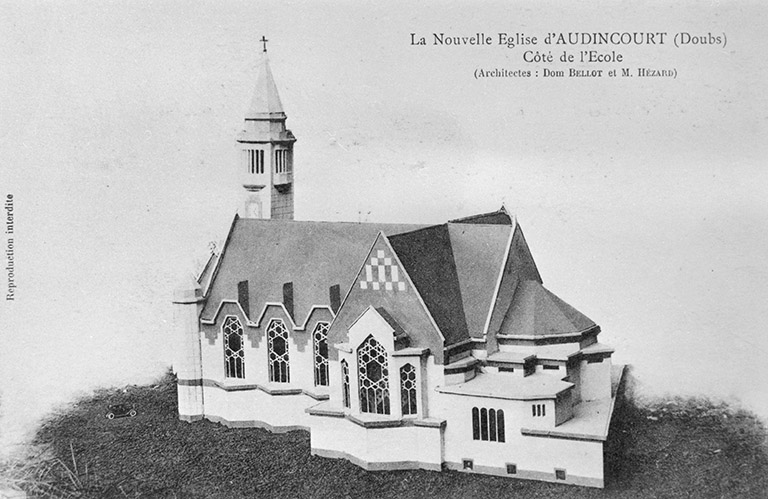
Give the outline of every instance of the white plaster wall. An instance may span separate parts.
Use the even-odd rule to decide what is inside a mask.
[[[499,352],[505,352],[518,353],[526,355],[534,355],[536,352],[536,347],[532,345],[515,345],[499,344]]]
[[[425,401],[425,408],[424,417],[437,418],[442,418],[440,410],[435,410],[436,406],[439,402],[439,393],[436,391],[437,387],[445,384],[444,366],[435,363],[435,357],[432,355],[428,355],[424,368],[425,372],[425,391],[424,395]]]
[[[572,401],[574,405],[580,403],[582,399],[581,390],[582,390],[581,365],[581,361],[578,361],[568,365],[566,372],[569,376],[570,382],[574,383],[574,386],[572,390]]]
[[[559,425],[569,420],[573,417],[574,412],[573,394],[573,389],[560,395],[555,402],[556,420],[555,424]]]
[[[392,361],[392,377],[396,385],[390,388],[390,396],[392,408],[397,404],[397,414],[402,415],[402,399],[401,388],[400,369],[407,364],[411,364],[415,368],[416,378],[415,382],[416,388],[417,414],[405,416],[407,418],[420,417],[424,417],[425,402],[423,397],[424,387],[424,370],[422,367],[423,362],[420,356],[405,356],[401,357],[391,357]]]
[[[221,418],[231,423],[244,422],[251,424],[255,422],[261,422],[276,428],[282,427],[299,426],[309,428],[309,415],[305,413],[305,409],[319,402],[304,394],[274,396],[259,390],[227,391],[214,387],[204,387],[205,405],[206,415]]]
[[[269,383],[268,359],[268,350],[265,332],[260,332],[261,336],[258,342],[258,348],[254,348],[248,336],[256,333],[255,329],[245,327],[244,341],[245,379],[224,378],[224,361],[223,335],[219,326],[214,345],[210,344],[208,339],[201,332],[202,370],[202,377],[233,385],[242,384],[256,384],[265,385]],[[311,338],[303,352],[299,351],[293,337],[297,335],[311,335],[307,332],[294,332],[289,329],[289,350],[290,386],[311,390],[314,388],[314,361]],[[264,326],[268,325],[269,321],[264,320]]]
[[[516,447],[510,454],[511,462],[517,464],[519,469],[549,473],[554,473],[555,468],[566,469],[566,475],[593,478],[602,480],[604,476],[603,455],[603,447],[601,442],[594,442],[521,436],[514,442]]]
[[[332,406],[341,408],[343,406],[342,383],[341,367],[340,360],[342,357],[343,352],[339,352],[339,360],[329,360],[329,392],[330,402]],[[330,344],[328,348],[333,348]]]
[[[484,466],[504,469],[507,463],[516,464],[520,470],[554,473],[554,468],[566,469],[567,473],[585,477],[602,479],[603,475],[602,444],[598,442],[587,442],[524,436],[520,431],[521,427],[537,428],[554,427],[554,407],[552,401],[547,401],[547,424],[542,422],[545,418],[531,418],[530,402],[488,399],[440,394],[442,410],[450,409],[445,430],[445,461],[455,463],[461,463],[463,459],[472,459],[475,466]],[[473,407],[504,410],[505,420],[505,443],[475,440],[472,436],[472,415],[471,411]]]
[[[312,331],[289,331],[289,347],[290,381],[291,384],[311,391],[314,387],[314,368],[313,347],[311,335]],[[301,337],[301,340],[307,340],[303,352],[299,351],[298,347],[294,341],[294,337]],[[264,343],[263,354],[263,362],[266,368],[267,356],[267,350],[266,343]]]
[[[188,386],[178,385],[177,390],[178,410],[179,416],[202,416],[204,411],[203,404],[203,392],[201,386]]]
[[[199,345],[195,339],[199,329],[197,316],[198,310],[198,305],[194,303],[173,303],[175,342],[173,368],[179,378],[184,379],[199,379],[200,375]]]
[[[208,339],[202,331],[200,333],[201,357],[202,363],[202,377],[209,379],[223,379],[224,375],[223,346],[223,339],[220,329],[213,344],[209,343]],[[246,365],[246,375],[249,373]],[[250,343],[246,339],[246,344]]]
[[[393,330],[385,320],[372,308],[368,308],[349,329],[349,343],[352,347],[354,353],[359,346],[369,335],[373,335],[376,340],[389,352],[394,351],[394,339]]]
[[[498,349],[502,352],[507,352],[518,353],[526,355],[536,355],[538,350],[542,349],[542,346],[528,345],[508,345],[500,344]],[[565,343],[554,345],[547,345],[546,349],[551,352],[556,352],[565,355],[572,353],[580,349],[580,345],[578,341]]]
[[[175,336],[177,344],[175,350],[174,370],[180,380],[197,380],[201,378],[202,367],[200,361],[200,348],[197,316],[199,308],[196,303],[175,303],[174,308],[174,320]],[[203,395],[201,386],[178,385],[177,389],[178,411],[181,416],[195,416],[203,414]]]
[[[610,397],[611,395],[611,360],[609,356],[599,363],[588,363],[585,359],[581,363],[581,394],[582,400],[587,401]]]
[[[436,402],[433,407],[433,417],[445,419],[454,424],[450,431],[446,430],[446,436],[455,432],[464,434],[456,436],[460,438],[468,437],[472,439],[472,422],[471,411],[473,407],[500,409],[504,410],[505,416],[506,429],[518,432],[521,427],[537,429],[550,429],[555,427],[555,403],[554,399],[546,400],[524,401],[475,397],[446,394],[437,392],[435,396]],[[543,404],[545,408],[545,416],[532,417],[532,408],[533,404]]]
[[[344,418],[337,418],[314,416],[311,420],[311,445],[313,451],[329,451],[345,454],[369,463],[394,463],[406,461],[425,463],[441,466],[441,437],[439,428],[410,426],[391,428],[365,428]]]
[[[388,377],[388,383],[390,395],[390,415],[394,417],[400,417],[402,412],[399,401],[399,376],[391,353],[394,349],[394,337],[392,329],[373,308],[369,308],[361,316],[349,329],[349,344],[352,350],[351,354],[341,353],[340,358],[348,358],[350,373],[350,388],[351,412],[359,414],[360,410],[357,354],[359,346],[370,336],[380,343],[387,353]]]
[[[294,335],[310,333],[300,332],[296,333],[289,329],[289,346],[290,383],[269,383],[268,350],[265,331],[261,333],[256,349],[248,336],[255,334],[257,330],[246,326],[244,320],[238,317],[245,329],[244,342],[245,379],[225,378],[223,340],[223,335],[219,324],[215,341],[211,344],[204,334],[200,333],[202,365],[202,377],[229,387],[248,385],[256,385],[273,388],[295,388],[314,389],[314,361],[310,342],[302,353],[292,339]],[[205,386],[204,391],[204,412],[206,416],[223,419],[230,423],[244,422],[251,424],[261,422],[274,427],[297,426],[308,427],[309,424],[304,410],[308,407],[317,404],[316,400],[304,394],[286,395],[271,395],[261,390],[253,388],[248,390],[228,391],[217,387]],[[268,325],[269,321],[265,319],[264,324]],[[225,316],[218,323],[222,324]]]

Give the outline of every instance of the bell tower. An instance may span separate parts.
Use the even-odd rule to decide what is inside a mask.
[[[238,211],[241,218],[282,219],[292,220],[294,216],[293,181],[293,145],[296,140],[291,131],[285,128],[286,118],[268,62],[266,43],[267,39],[262,36],[263,50],[259,66],[256,86],[250,107],[245,117],[244,129],[237,137],[239,156],[238,167],[240,181],[242,185],[242,201]]]

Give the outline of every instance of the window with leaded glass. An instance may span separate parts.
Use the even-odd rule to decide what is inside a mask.
[[[349,369],[348,364],[346,360],[341,360],[342,383],[343,405],[346,409],[350,407],[350,384]]]
[[[505,442],[505,423],[503,410],[499,410],[482,408],[479,409],[475,407],[472,412],[473,439],[477,440]]]
[[[358,364],[360,407],[361,412],[380,414],[390,414],[390,409],[388,379],[388,364],[386,350],[370,335],[358,349]]]
[[[329,323],[319,322],[316,326],[313,333],[314,357],[314,377],[316,386],[328,386],[328,347],[327,336],[329,327]]]
[[[243,329],[241,324],[237,317],[231,316],[227,316],[222,327],[224,348],[225,370],[225,377],[232,378],[245,378],[244,367]]]
[[[416,369],[412,364],[408,363],[403,366],[400,370],[401,390],[402,415],[415,415],[417,412],[417,400],[416,377]]]
[[[289,359],[288,332],[283,321],[275,319],[271,321],[267,330],[268,355],[269,375],[271,382],[285,383],[289,383]]]

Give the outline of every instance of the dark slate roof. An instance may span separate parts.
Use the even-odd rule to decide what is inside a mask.
[[[498,277],[506,261],[508,243],[514,229],[514,226],[484,225],[457,223],[449,223],[448,227],[453,251],[453,258],[456,266],[464,312],[469,333],[474,337],[482,337],[493,300]]]
[[[449,346],[469,338],[467,323],[465,316],[458,275],[452,249],[448,223],[422,229],[387,238],[426,305],[435,322],[445,338],[445,345]]]
[[[401,326],[391,315],[384,307],[376,307],[375,309],[379,314],[392,328],[394,332],[395,339],[398,340],[404,338],[408,338],[408,336],[404,329]]]
[[[267,302],[283,302],[283,284],[292,282],[294,323],[302,326],[313,305],[329,305],[329,287],[339,284],[342,298],[346,294],[379,232],[383,232],[445,339],[445,347],[482,335],[493,306],[502,317],[499,334],[534,336],[554,335],[580,332],[596,327],[595,323],[543,287],[527,249],[523,252],[519,243],[510,250],[520,262],[510,269],[521,282],[505,302],[494,303],[498,280],[507,259],[510,239],[518,228],[503,208],[496,212],[435,226],[396,224],[369,224],[334,222],[302,222],[235,218],[226,244],[218,260],[202,316],[204,320],[212,319],[222,300],[237,300],[239,281],[249,280],[248,312],[250,320],[256,320]],[[211,273],[207,268],[201,277],[204,282]],[[481,219],[500,223],[480,223]],[[385,318],[390,315],[385,311],[380,311]]]
[[[502,323],[499,334],[510,335],[537,336],[558,335],[582,332],[597,326],[594,322],[545,288],[538,281],[528,280],[520,283],[516,290],[510,307]]]
[[[504,207],[502,206],[498,211],[481,214],[471,216],[449,221],[449,223],[476,224],[510,225],[514,223],[512,219]]]
[[[249,318],[256,320],[265,302],[283,302],[283,283],[293,282],[294,322],[302,324],[314,304],[329,304],[329,287],[338,284],[341,289],[341,297],[345,296],[379,231],[389,234],[396,234],[424,226],[407,224],[370,224],[335,222],[310,222],[277,220],[243,219],[236,217],[221,256],[219,265],[202,314],[203,319],[212,319],[222,299],[237,300],[238,281],[249,280]]]

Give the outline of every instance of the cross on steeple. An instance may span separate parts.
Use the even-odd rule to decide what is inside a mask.
[[[263,44],[263,52],[267,52],[266,44],[268,41],[265,36],[262,36],[261,40],[260,40]]]

